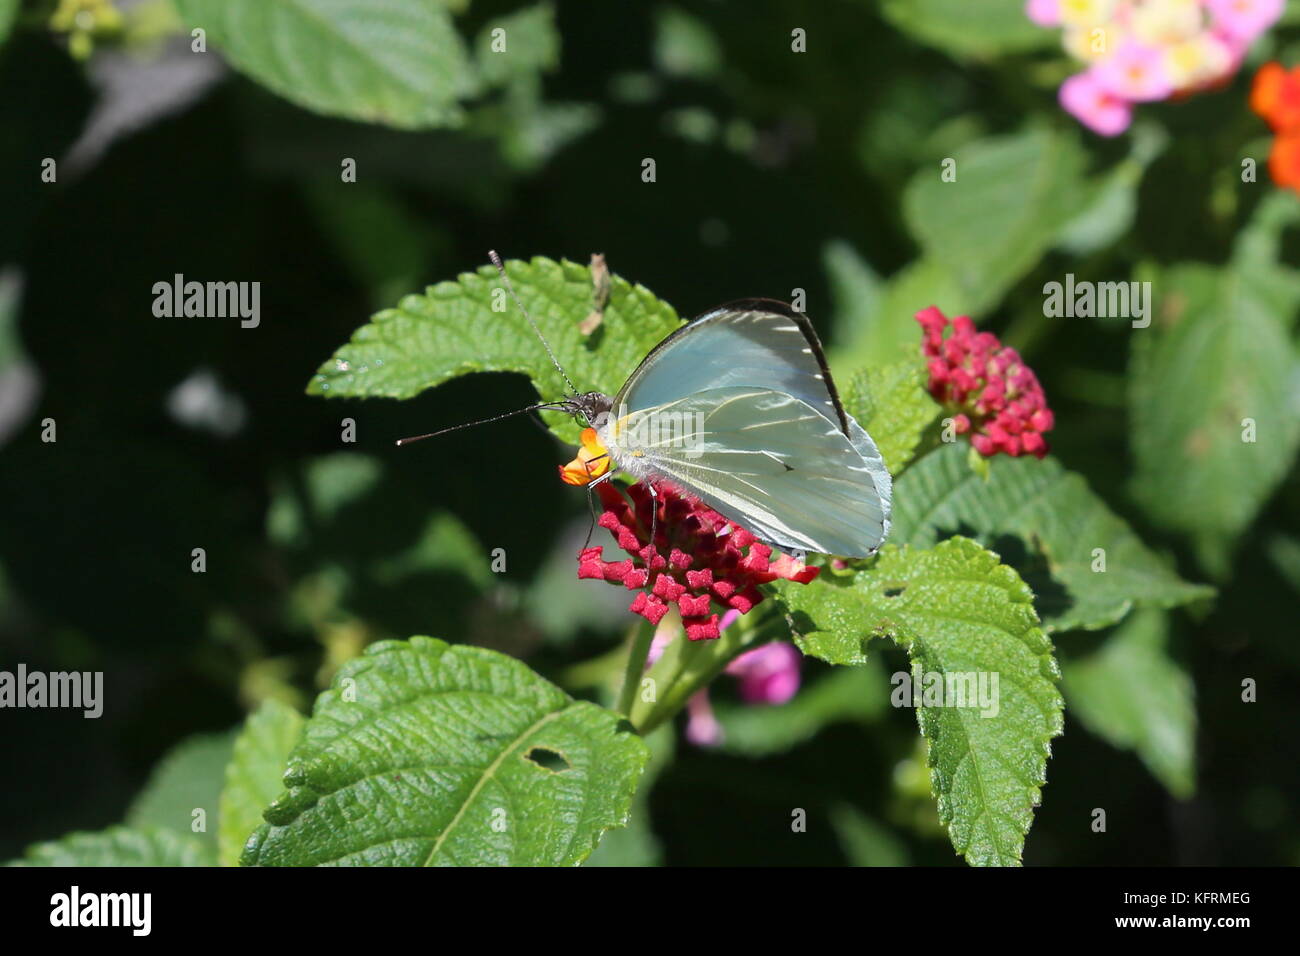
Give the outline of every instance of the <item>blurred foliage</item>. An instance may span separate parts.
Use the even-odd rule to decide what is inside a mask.
[[[354,5],[367,15],[308,21],[311,4],[263,0],[122,0],[120,28],[75,32],[50,27],[57,3],[0,0],[0,668],[103,670],[106,713],[5,710],[4,748],[22,783],[4,788],[0,859],[210,863],[217,861],[218,793],[233,819],[280,787],[267,767],[283,759],[298,712],[371,642],[425,632],[522,658],[571,694],[607,695],[628,621],[621,593],[576,583],[572,557],[586,532],[587,504],[554,479],[571,451],[525,416],[441,437],[405,450],[392,441],[555,396],[559,383],[543,354],[497,354],[478,331],[520,324],[514,311],[493,312],[482,280],[487,249],[519,258],[520,294],[547,329],[592,307],[586,261],[603,251],[619,278],[605,316],[644,338],[624,354],[568,365],[579,386],[615,389],[642,352],[678,320],[731,298],[804,294],[842,387],[899,471],[897,541],[923,545],[960,532],[998,554],[1032,587],[1064,672],[1065,729],[1025,846],[1025,862],[1300,864],[1298,203],[1266,180],[1266,128],[1245,106],[1250,72],[1262,59],[1300,56],[1295,3],[1231,85],[1182,101],[1148,105],[1128,136],[1106,142],[1082,131],[1057,106],[1056,36],[1024,20],[1021,0],[838,0],[586,5],[386,0]],[[949,864],[956,861],[931,797],[961,755],[917,749],[917,714],[889,706],[886,674],[909,669],[902,650],[881,647],[863,668],[805,663],[805,687],[789,704],[745,706],[727,686],[715,687],[725,740],[717,751],[672,742],[675,727],[648,738],[651,755],[630,828],[610,832],[591,862],[668,864]],[[1025,354],[1057,411],[1052,462],[995,462],[985,485],[947,449],[907,462],[935,418],[889,416],[920,386],[899,362],[915,356],[917,309],[970,314]],[[1043,284],[1078,279],[1152,281],[1157,307],[1151,326],[1043,314]],[[156,319],[152,284],[186,279],[260,281],[263,321],[242,330],[235,319]],[[181,89],[179,82],[113,86],[102,71],[168,65],[195,80],[190,98],[157,112],[141,89]],[[425,352],[385,348],[383,331],[409,313],[429,314],[442,336]],[[97,116],[110,118],[94,161],[62,162]],[[341,392],[410,397],[322,400],[302,392],[314,369]],[[205,413],[178,415],[177,390],[204,381]],[[1014,788],[1036,787],[1034,768],[993,794],[1018,819]],[[1108,543],[1103,581],[1087,569],[1094,535]],[[220,832],[222,862],[230,863],[243,822]],[[210,807],[207,833],[193,833],[187,808]],[[1109,832],[1090,831],[1091,809],[1109,808]],[[192,53],[191,26],[203,25],[210,53]],[[1242,182],[1242,158],[1260,163],[1260,182]],[[207,572],[191,573],[191,549],[206,549]],[[1243,704],[1241,681],[1259,682],[1258,703]],[[251,794],[237,816],[232,773]],[[58,160],[58,182],[41,181],[42,160]],[[791,30],[806,31],[807,53],[791,52]],[[43,419],[57,422],[57,443],[42,442]],[[655,159],[656,182],[641,181],[642,159]],[[942,182],[941,164],[956,159],[957,182]],[[791,832],[791,806],[814,824]],[[1243,419],[1254,419],[1255,442],[1242,442]]]

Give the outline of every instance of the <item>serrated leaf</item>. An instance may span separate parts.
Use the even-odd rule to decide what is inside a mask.
[[[1197,264],[1174,267],[1154,278],[1158,312],[1150,328],[1135,330],[1130,379],[1131,434],[1136,467],[1131,489],[1154,522],[1189,535],[1204,566],[1215,575],[1226,575],[1232,543],[1249,524],[1291,466],[1300,442],[1300,362],[1288,330],[1300,300],[1300,278],[1295,271],[1276,264],[1278,233],[1298,216],[1296,197],[1279,193],[1262,204],[1251,227],[1240,235],[1232,264],[1224,271]]]
[[[540,395],[551,400],[565,395],[566,385],[550,363],[543,346],[513,303],[497,294],[504,311],[493,311],[494,291],[502,287],[494,268],[488,264],[475,273],[429,287],[423,295],[407,295],[396,308],[379,312],[327,361],[309,383],[307,393],[335,397],[410,397],[458,375],[484,371],[520,372],[529,376]],[[517,294],[578,389],[615,393],[651,348],[681,323],[675,311],[644,288],[612,275],[610,298],[601,327],[588,338],[577,327],[592,309],[592,282],[588,266],[536,257],[529,263],[512,260],[505,267]],[[553,430],[566,441],[576,442],[580,429],[569,416],[546,413]]]
[[[219,800],[227,764],[233,751],[235,731],[225,733],[195,735],[183,741],[167,753],[155,767],[145,787],[133,802],[126,815],[126,826],[139,830],[151,827],[166,828],[183,835],[192,835],[210,847],[215,849],[217,839]],[[195,809],[203,811],[204,830],[199,832],[193,830]]]
[[[966,0],[884,0],[882,12],[893,25],[921,42],[935,46],[958,58],[988,59],[999,55],[1043,48],[1054,44],[1056,33],[1029,21],[1023,0],[980,0],[976,4]]]
[[[90,867],[197,867],[214,865],[214,852],[211,846],[196,838],[179,834],[169,829],[150,827],[139,829],[118,826],[96,833],[72,833],[58,840],[29,846],[21,859],[8,862],[10,866]]]
[[[1143,610],[1132,615],[1110,635],[1100,649],[1082,659],[1062,661],[1063,687],[1071,711],[1087,728],[1119,748],[1135,751],[1145,764],[1173,795],[1186,800],[1195,789],[1195,749],[1196,719],[1193,684],[1187,671],[1168,655],[1168,614],[1157,610]]]
[[[1010,286],[1032,269],[1053,244],[1063,225],[1080,209],[1086,156],[1073,132],[1033,128],[1015,134],[981,139],[955,150],[955,181],[944,183],[939,166],[919,171],[908,184],[903,197],[903,213],[910,229],[929,259],[941,263],[963,294],[959,312],[976,315],[996,305]],[[909,315],[931,303],[926,302],[909,311]]]
[[[662,859],[662,848],[653,828],[650,801],[654,785],[664,769],[672,763],[676,747],[674,729],[669,723],[652,732],[645,740],[651,753],[635,795],[627,824],[607,831],[596,848],[582,865],[591,867],[659,866]]]
[[[205,29],[208,43],[218,47],[235,68],[292,102],[319,113],[404,128],[421,128],[458,122],[461,116],[455,100],[473,90],[475,83],[463,42],[453,27],[450,14],[440,0],[175,0],[187,33],[192,27]]]
[[[863,370],[851,382],[845,398],[846,408],[870,434],[879,449],[889,471],[896,476],[911,460],[927,428],[934,424],[943,410],[930,396],[926,386],[928,375],[920,358],[914,361],[904,361]]]
[[[902,550],[887,544],[873,564],[850,575],[824,575],[810,586],[782,586],[781,599],[793,616],[798,642],[805,652],[835,664],[856,664],[865,659],[866,646],[873,637],[889,637],[908,649],[915,675],[934,673],[946,680],[967,674],[997,675],[996,715],[986,716],[978,706],[917,707],[918,723],[929,744],[929,763],[941,821],[948,827],[953,846],[973,865],[1017,865],[1045,775],[1050,739],[1062,731],[1062,700],[1055,684],[1059,676],[1050,641],[1039,625],[1028,586],[993,554],[967,538],[954,537],[928,550]]]
[[[1096,629],[1115,623],[1134,605],[1170,607],[1211,596],[1214,589],[1184,581],[1142,543],[1133,530],[1090,490],[1085,480],[1050,457],[1044,459],[997,457],[988,460],[988,481],[970,471],[964,442],[942,445],[913,464],[896,482],[893,542],[925,548],[952,534],[968,535],[996,551],[1034,587],[1037,610],[1049,630]],[[1103,549],[1105,571],[1094,571],[1100,558],[1093,552]]]
[[[332,688],[319,696],[302,740],[292,752],[284,782],[289,789],[264,813],[267,821],[250,840],[242,859],[243,865],[573,865],[588,857],[604,829],[624,824],[648,752],[643,742],[617,714],[590,703],[573,699],[515,659],[484,649],[417,637],[408,642],[382,641],[340,669]]]
[[[232,758],[226,768],[219,804],[218,857],[221,865],[236,866],[244,846],[251,834],[261,825],[263,812],[283,790],[282,780],[291,750],[302,736],[305,718],[294,709],[273,699],[267,699],[249,717],[234,743]]]

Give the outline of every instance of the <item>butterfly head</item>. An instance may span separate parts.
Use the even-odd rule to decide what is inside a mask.
[[[582,416],[590,427],[598,429],[604,425],[613,406],[613,399],[609,396],[596,390],[575,395],[567,401],[565,410],[573,414]]]

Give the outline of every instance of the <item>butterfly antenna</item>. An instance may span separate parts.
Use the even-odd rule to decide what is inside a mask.
[[[569,402],[543,402],[505,413],[448,427],[434,432],[406,438],[398,439],[394,444],[401,446],[473,426],[498,421],[508,417],[545,408],[559,408],[568,407]]]
[[[578,390],[558,361],[550,345],[518,298],[508,277],[501,259],[495,251],[489,251],[489,257],[499,273],[508,292],[542,343],[553,365],[565,381],[571,393],[576,395]]]

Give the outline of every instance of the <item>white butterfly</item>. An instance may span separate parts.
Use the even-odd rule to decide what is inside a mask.
[[[700,501],[771,546],[787,551],[864,557],[874,553],[889,534],[892,481],[873,439],[843,408],[811,322],[784,303],[763,299],[740,300],[707,312],[668,335],[646,356],[614,398],[599,392],[578,393],[531,317],[518,301],[498,255],[489,253],[506,286],[574,395],[481,421],[491,421],[540,408],[560,409],[584,418],[594,430],[583,442],[594,441],[563,474],[570,483],[592,486],[621,470],[651,488],[663,484]],[[402,445],[453,429],[398,441]]]
[[[844,411],[810,321],[783,303],[753,298],[720,306],[674,331],[648,354],[614,398],[594,392],[574,397],[571,405],[589,421],[616,466],[642,483],[664,482],[699,500],[769,544],[780,549],[860,557],[873,553],[887,537],[890,522],[891,480],[878,449],[866,431]]]

